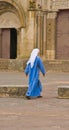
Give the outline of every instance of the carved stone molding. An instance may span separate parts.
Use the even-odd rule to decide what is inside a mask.
[[[29,9],[35,9],[36,7],[36,2],[34,1],[29,1]]]
[[[57,17],[57,13],[55,12],[49,12],[47,15],[47,19],[55,19]]]
[[[25,14],[23,8],[20,3],[17,2],[19,1],[11,0],[12,1],[6,0],[1,0],[3,1],[0,0],[0,15],[7,12],[11,12],[17,16],[20,21],[21,25],[21,26],[25,26]]]

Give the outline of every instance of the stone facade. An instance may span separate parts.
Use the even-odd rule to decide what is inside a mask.
[[[12,28],[16,29],[17,33],[17,57],[15,58],[21,59],[29,57],[29,55],[31,51],[34,47],[38,47],[40,49],[40,53],[43,58],[48,60],[52,60],[56,59],[55,55],[56,51],[56,19],[58,15],[59,10],[69,9],[69,0],[34,0],[0,0],[0,30],[4,28]],[[1,31],[0,34],[0,46],[2,46],[1,43]],[[0,56],[1,54],[1,48],[0,50]]]
[[[52,0],[52,10],[64,9],[68,9],[69,7],[69,0]]]

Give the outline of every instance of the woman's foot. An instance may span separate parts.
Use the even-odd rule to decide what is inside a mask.
[[[40,96],[36,97],[38,98],[42,98],[41,94]]]
[[[31,99],[42,98],[41,94],[40,96],[34,97],[26,96],[26,99],[30,100]]]
[[[30,96],[26,96],[26,98],[30,100],[32,98]]]

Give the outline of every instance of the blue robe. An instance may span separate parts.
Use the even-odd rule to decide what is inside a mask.
[[[25,74],[28,75],[29,73],[29,84],[28,89],[26,93],[26,96],[35,97],[41,96],[42,87],[41,83],[39,79],[39,73],[41,70],[42,74],[45,74],[45,69],[41,59],[38,55],[35,60],[33,68],[32,69],[30,63],[26,66],[25,70]]]

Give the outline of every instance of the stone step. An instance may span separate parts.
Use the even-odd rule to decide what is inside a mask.
[[[0,59],[0,70],[4,70],[13,71],[23,71],[26,65],[26,61],[28,60],[18,59]]]
[[[0,70],[7,70],[12,71],[10,70],[15,71],[23,71],[24,70],[26,65],[27,59],[0,59]],[[43,62],[47,71],[49,72],[50,70],[50,72],[52,71],[55,72],[53,71],[60,72],[69,72],[69,60],[44,60]]]
[[[19,85],[0,85],[0,98],[5,97],[18,98],[24,98],[25,94],[27,90],[27,86]]]
[[[58,90],[58,98],[69,98],[69,86],[61,86],[63,87],[59,87]]]
[[[8,69],[8,59],[0,59],[0,70],[6,69],[4,70]]]
[[[45,67],[47,71],[52,71],[55,72],[53,71],[58,72],[69,72],[69,60],[46,60],[45,62],[44,60]]]

